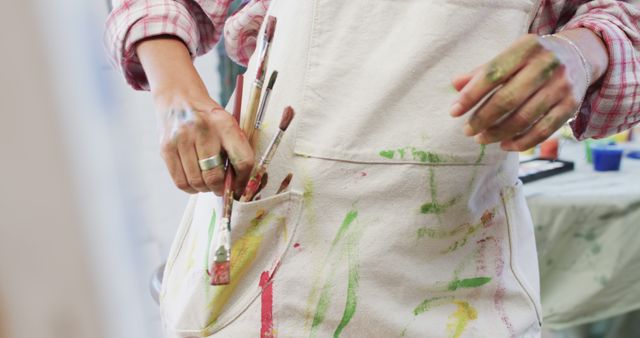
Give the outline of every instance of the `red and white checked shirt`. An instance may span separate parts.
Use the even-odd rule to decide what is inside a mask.
[[[640,7],[637,0],[627,1],[599,0],[543,0],[529,32],[541,35],[581,27],[590,29],[599,35],[608,47],[609,57],[609,67],[602,79],[591,87],[582,106],[581,112],[572,124],[575,136],[579,139],[603,137],[629,128],[640,121]],[[213,47],[224,33],[227,52],[234,61],[245,65],[256,47],[256,35],[266,13],[270,0],[252,0],[227,19],[228,9],[233,0],[113,0],[115,8],[107,19],[105,40],[113,61],[122,70],[128,83],[135,89],[149,89],[146,76],[135,52],[134,44],[145,38],[158,35],[173,35],[183,40],[193,57],[204,54]]]

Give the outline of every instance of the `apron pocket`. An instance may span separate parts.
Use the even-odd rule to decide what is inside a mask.
[[[259,285],[261,272],[268,271],[272,276],[288,249],[297,227],[302,204],[301,193],[290,191],[261,200],[252,202],[234,202],[231,223],[232,251],[231,256],[231,284],[222,286],[211,286],[208,270],[216,255],[209,247],[222,207],[221,199],[209,194],[199,194],[194,207],[187,210],[184,223],[173,245],[164,276],[161,295],[161,312],[164,324],[170,337],[206,337],[222,329],[243,314],[261,292]]]
[[[452,118],[448,111],[458,94],[451,86],[452,77],[487,62],[509,46],[527,30],[529,11],[533,8],[534,0],[500,0],[398,1],[344,1],[316,0],[301,105],[298,110],[295,151],[298,155],[354,162],[385,163],[389,162],[470,165],[476,164],[482,148],[471,138],[463,135],[463,125],[466,118]],[[505,155],[494,143],[484,149],[482,164],[494,163]]]
[[[519,286],[527,296],[535,310],[538,322],[541,326],[542,320],[542,314],[540,302],[539,272],[535,242],[533,223],[528,209],[522,188],[522,182],[518,181],[517,185],[504,188],[501,193],[506,215],[511,254],[510,252],[510,269]]]

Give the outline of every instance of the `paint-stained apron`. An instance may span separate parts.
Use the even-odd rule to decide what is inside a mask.
[[[348,0],[274,0],[268,12],[279,19],[270,57],[270,70],[279,70],[259,148],[263,148],[276,130],[283,107],[291,105],[298,112],[269,170],[269,184],[259,201],[234,204],[232,222],[232,283],[227,286],[209,286],[207,269],[215,254],[209,248],[222,202],[211,194],[199,194],[191,199],[168,259],[161,296],[162,319],[170,337],[539,337],[540,321],[538,269],[532,225],[517,175],[518,154],[502,152],[496,145],[482,147],[462,134],[463,119],[452,119],[447,112],[457,93],[450,86],[450,78],[487,61],[527,31],[540,0]],[[295,174],[290,191],[276,195],[274,191],[288,172]],[[257,61],[254,56],[247,71],[244,92],[248,94]]]

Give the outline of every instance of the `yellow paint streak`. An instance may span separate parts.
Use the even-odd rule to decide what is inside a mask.
[[[469,321],[477,319],[477,310],[471,306],[468,302],[458,300],[454,300],[452,303],[456,305],[457,307],[456,311],[449,317],[450,322],[446,325],[451,338],[459,338],[462,334],[468,325]]]
[[[209,303],[207,307],[209,310],[208,326],[203,330],[208,336],[213,333],[208,331],[212,329],[227,303],[242,280],[252,266],[256,258],[264,236],[260,231],[261,225],[269,222],[272,218],[263,210],[256,212],[256,217],[251,221],[251,225],[246,231],[243,236],[233,243],[231,253],[231,281],[229,285],[215,286],[211,286],[213,293]]]
[[[281,227],[285,243],[288,243],[288,230],[285,217],[279,217],[278,220],[279,227]]]
[[[315,210],[313,206],[314,190],[314,184],[312,178],[309,176],[305,176],[304,180],[304,184],[303,203],[308,223],[310,224],[314,224],[317,222],[317,218]]]

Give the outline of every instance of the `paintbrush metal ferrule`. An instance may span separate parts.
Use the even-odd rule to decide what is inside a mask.
[[[278,130],[272,139],[270,143],[266,149],[267,149],[261,158],[259,162],[259,165],[265,167],[269,165],[282,139],[284,133],[285,132],[279,129]]]
[[[271,91],[269,88],[267,88],[263,97],[262,96],[256,119],[255,128],[257,130],[261,129],[262,123],[264,118],[264,114],[270,97]]]
[[[268,85],[265,90],[265,93],[261,99],[256,119],[255,129],[258,132],[261,128],[264,117],[269,101],[271,94],[276,82],[278,74],[278,71],[273,71],[269,79]]]
[[[220,226],[218,230],[219,235],[215,244],[216,249],[214,262],[212,268],[210,285],[225,285],[230,283],[230,241],[230,219],[224,216],[220,221]]]

